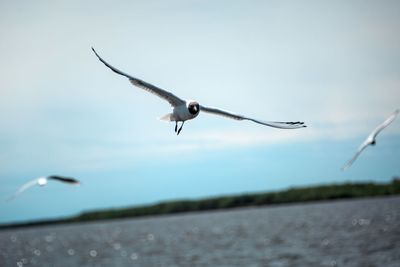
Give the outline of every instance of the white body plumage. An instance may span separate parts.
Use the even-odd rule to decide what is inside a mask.
[[[185,101],[185,104],[180,105],[173,107],[173,109],[172,113],[166,115],[161,118],[161,119],[165,120],[170,121],[182,122],[193,119],[198,116],[198,115],[200,111],[199,105],[196,101],[190,100],[189,101]]]

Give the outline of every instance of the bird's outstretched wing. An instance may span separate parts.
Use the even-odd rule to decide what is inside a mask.
[[[394,120],[399,113],[400,111],[399,109],[396,109],[385,121],[374,129],[369,136],[369,138],[375,139],[378,134],[385,128],[394,121]]]
[[[293,129],[306,127],[303,122],[297,121],[299,122],[284,122],[266,121],[262,121],[254,119],[223,110],[216,108],[201,106],[200,105],[200,110],[209,113],[226,117],[237,120],[248,120],[264,125],[277,128],[286,129]]]
[[[57,176],[55,175],[51,175],[53,176],[48,176],[48,179],[56,180],[62,182],[72,184],[79,184],[81,183],[77,180],[73,178]]]
[[[30,181],[26,183],[19,187],[17,191],[12,196],[7,199],[8,200],[12,200],[14,199],[23,192],[28,189],[36,185],[38,180],[36,179],[31,181]]]
[[[369,141],[368,143],[368,139],[362,144],[361,144],[354,156],[340,169],[343,171],[344,171],[352,165],[352,164],[358,157],[361,153],[370,143]]]
[[[376,136],[394,120],[399,113],[400,111],[399,109],[396,109],[385,121],[374,129],[363,143],[361,144],[356,153],[342,168],[341,168],[343,172],[345,170],[352,165],[352,164],[366,147],[369,145],[374,143],[375,141]]]
[[[144,81],[134,77],[119,70],[108,63],[99,56],[93,47],[92,48],[92,49],[95,54],[101,62],[113,71],[118,74],[127,77],[129,80],[133,85],[143,89],[160,97],[164,99],[170,103],[173,107],[185,104],[185,101],[181,99],[173,94],[167,91],[157,87]]]

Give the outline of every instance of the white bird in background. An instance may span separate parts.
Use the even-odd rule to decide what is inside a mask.
[[[249,120],[264,125],[277,128],[286,129],[293,129],[305,127],[304,122],[284,122],[266,121],[262,121],[236,114],[216,108],[206,107],[198,104],[198,102],[190,100],[183,100],[171,93],[146,82],[129,75],[113,67],[99,56],[93,47],[91,48],[100,61],[113,71],[116,73],[127,77],[132,84],[158,96],[169,102],[173,108],[172,112],[160,118],[160,119],[168,121],[175,121],[175,132],[179,135],[185,121],[193,119],[198,116],[200,110],[209,113],[223,116],[237,120]],[[178,130],[178,122],[182,122],[180,127]]]
[[[73,178],[72,178],[53,175],[52,176],[42,177],[37,178],[24,184],[17,190],[13,196],[8,199],[11,200],[15,198],[20,194],[26,190],[32,187],[37,185],[40,186],[45,186],[48,182],[49,180],[53,180],[73,185],[80,185],[79,181]]]
[[[341,168],[342,170],[343,171],[350,167],[352,164],[366,147],[369,145],[375,145],[376,143],[376,138],[379,133],[390,124],[391,124],[399,113],[400,111],[399,109],[396,109],[385,121],[374,129],[365,140],[359,147],[355,155]]]

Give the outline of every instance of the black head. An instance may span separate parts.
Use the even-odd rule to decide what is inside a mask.
[[[190,102],[188,105],[188,109],[191,114],[194,115],[198,114],[200,110],[200,107],[198,103],[196,102]]]
[[[374,145],[376,144],[376,141],[374,140],[369,144]]]

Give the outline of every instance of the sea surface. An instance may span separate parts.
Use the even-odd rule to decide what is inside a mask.
[[[77,224],[47,226],[0,231],[0,266],[186,266],[296,266],[355,266],[370,267],[375,266],[400,267],[400,197],[364,199],[289,205],[281,205],[257,208],[245,208],[226,211],[205,212],[136,219],[129,219]]]

